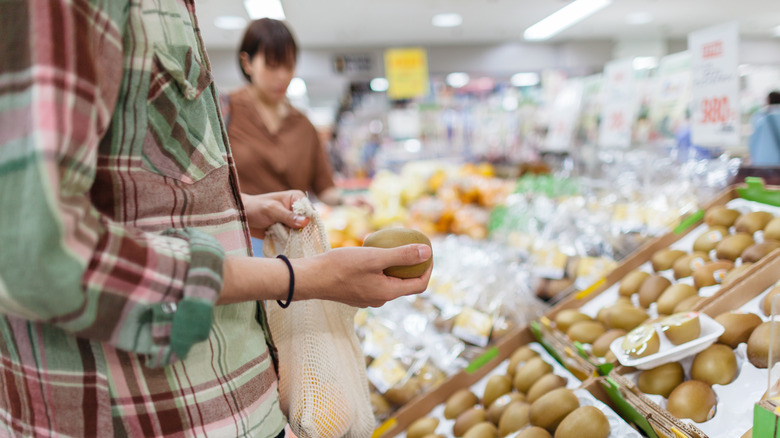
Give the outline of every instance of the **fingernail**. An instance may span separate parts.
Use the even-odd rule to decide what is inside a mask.
[[[294,220],[294,224],[298,227],[302,227],[304,225],[306,218],[303,216],[295,216]]]
[[[432,253],[432,251],[430,247],[426,245],[418,245],[418,253],[420,258],[424,260],[426,260],[431,257]]]

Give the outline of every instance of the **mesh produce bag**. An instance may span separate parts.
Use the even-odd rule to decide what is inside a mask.
[[[375,424],[369,396],[364,357],[354,328],[354,317],[357,309],[342,303],[316,299],[293,302],[285,310],[275,305],[266,308],[272,336],[279,352],[279,388],[281,408],[286,415],[292,431],[300,438],[368,437],[372,434]],[[299,230],[292,230],[280,224],[273,225],[266,234],[262,252],[269,257],[283,254],[290,258],[307,257],[326,252],[330,249],[324,226],[317,212],[307,198],[302,198],[293,204],[294,213],[311,218],[310,224]]]

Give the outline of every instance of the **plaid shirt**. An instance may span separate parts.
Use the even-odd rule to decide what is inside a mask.
[[[214,307],[221,287],[225,254],[248,255],[248,231],[209,67],[195,19],[193,0],[0,0],[0,171],[0,436],[276,436],[286,423],[278,404],[276,375],[266,346],[263,309],[256,302]]]

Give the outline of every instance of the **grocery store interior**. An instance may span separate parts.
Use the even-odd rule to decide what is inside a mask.
[[[252,19],[267,16],[284,20],[295,36],[300,51],[287,98],[315,124],[331,162],[338,187],[354,201],[335,206],[317,204],[332,247],[360,246],[370,233],[395,226],[416,229],[431,238],[435,267],[426,293],[358,311],[355,325],[365,360],[377,437],[492,436],[618,437],[633,436],[723,437],[764,436],[774,415],[780,336],[773,336],[771,296],[780,290],[780,191],[780,162],[761,162],[752,147],[758,124],[772,125],[768,94],[780,88],[780,4],[775,0],[394,0],[197,0],[199,25],[218,89],[224,93],[245,86],[236,54],[245,28]],[[780,135],[776,136],[774,156],[780,156]]]

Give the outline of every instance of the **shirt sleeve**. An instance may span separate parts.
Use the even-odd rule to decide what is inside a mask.
[[[224,251],[214,237],[193,228],[151,234],[113,221],[101,214],[90,201],[90,191],[95,180],[97,153],[101,139],[109,129],[123,72],[123,31],[127,18],[127,2],[107,0],[76,2],[30,2],[14,0],[0,3],[0,21],[11,38],[0,41],[0,249],[0,312],[11,317],[56,325],[70,334],[109,344],[123,350],[146,356],[148,366],[161,366],[186,356],[192,345],[207,338],[211,327],[214,306],[221,288]]]

